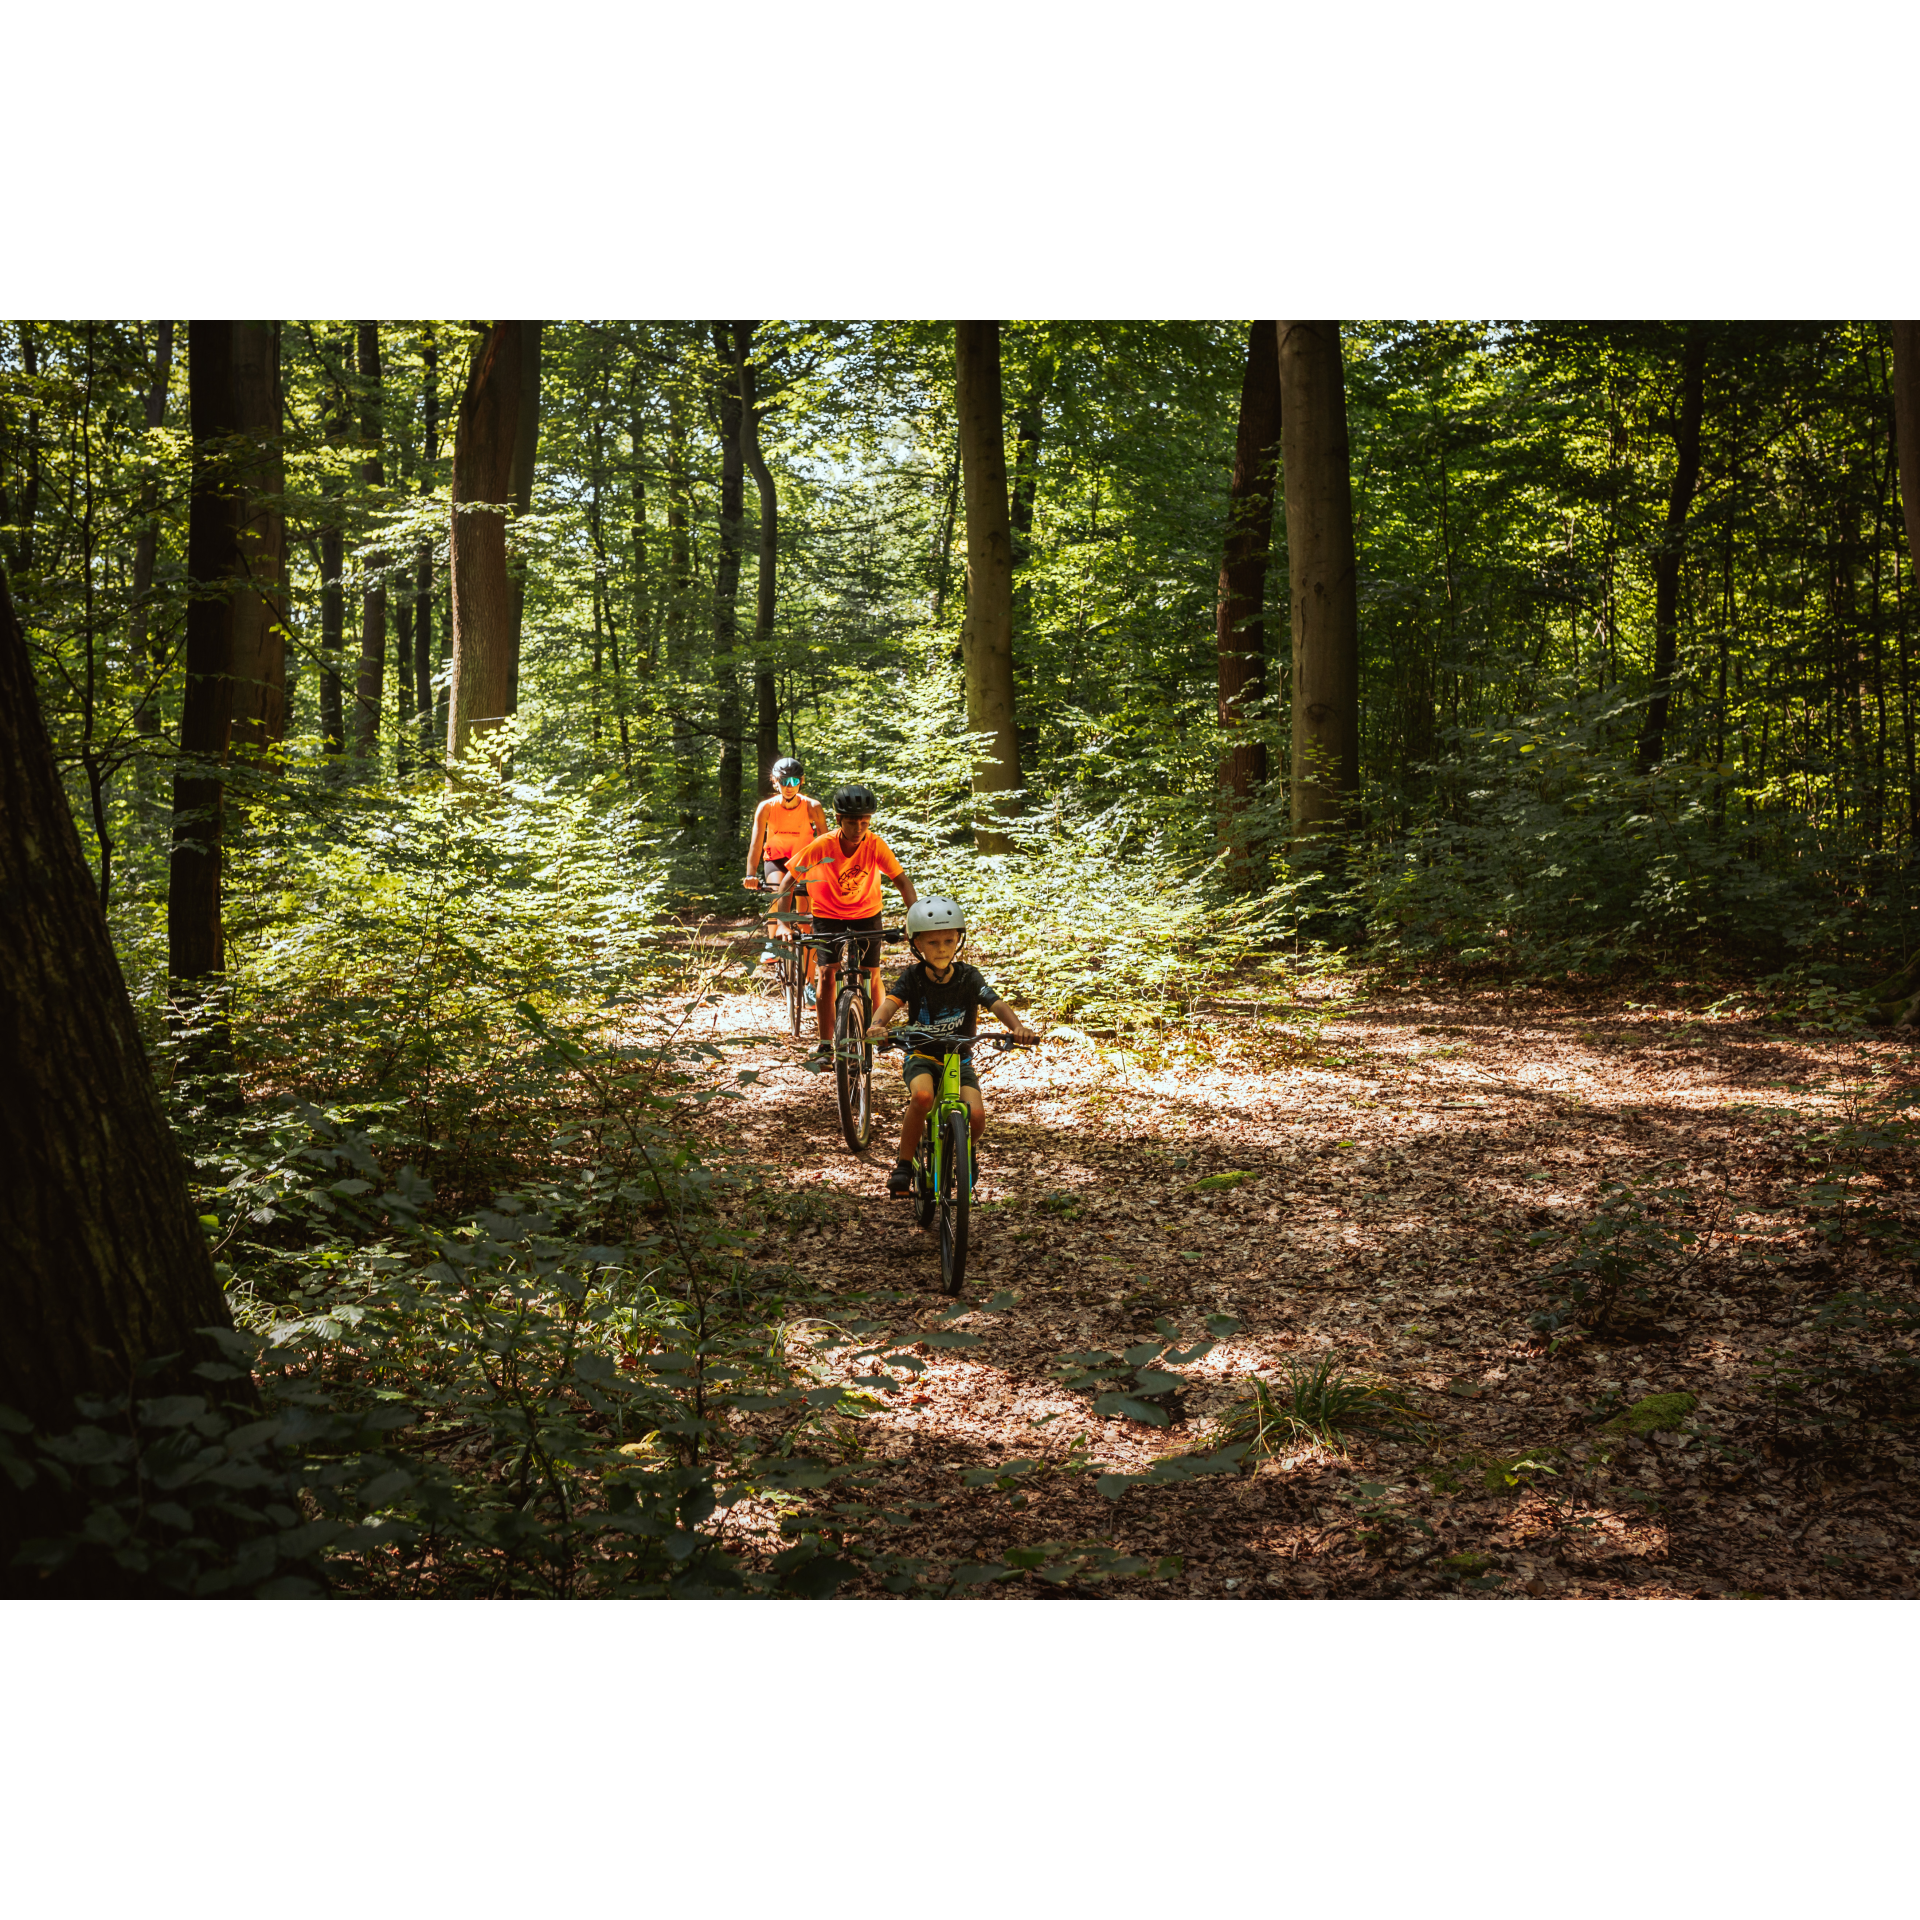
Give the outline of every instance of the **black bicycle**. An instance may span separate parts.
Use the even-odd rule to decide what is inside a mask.
[[[921,1026],[895,1026],[885,1034],[880,1045],[923,1054],[941,1061],[940,1083],[933,1108],[922,1131],[915,1164],[915,1220],[923,1229],[937,1219],[943,1293],[955,1297],[962,1287],[968,1250],[973,1173],[970,1114],[961,1094],[961,1066],[968,1053],[983,1040],[1002,1052],[1015,1047],[1039,1045],[1039,1037],[1010,1034],[963,1036]]]
[[[866,1037],[873,1011],[864,968],[843,966],[846,947],[875,938],[874,932],[821,933],[816,926],[815,933],[803,937],[799,944],[815,950],[821,968],[838,967],[834,1023],[833,1060],[837,1105],[843,1135],[851,1151],[864,1152],[870,1143],[873,1117],[872,1085],[873,1045]],[[907,938],[902,929],[880,929],[877,936],[882,942],[897,943]]]
[[[793,911],[775,911],[767,914],[764,918],[788,930],[784,936],[772,940],[776,958],[775,981],[777,996],[784,1000],[792,1038],[801,1036],[805,1004],[805,960],[801,933],[811,920],[811,915]],[[758,888],[747,888],[749,892],[765,890],[766,882]]]

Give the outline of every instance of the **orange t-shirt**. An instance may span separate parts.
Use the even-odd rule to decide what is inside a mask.
[[[791,857],[789,871],[803,876],[816,917],[834,919],[859,919],[878,915],[881,910],[881,874],[898,878],[904,869],[881,836],[871,831],[852,855],[846,854],[837,830],[812,840]]]
[[[762,857],[778,860],[788,859],[815,838],[820,829],[815,824],[815,817],[819,812],[817,803],[803,796],[790,805],[775,796],[760,804],[764,829]]]

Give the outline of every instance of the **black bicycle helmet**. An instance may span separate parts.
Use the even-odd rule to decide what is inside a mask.
[[[832,806],[836,817],[870,816],[877,811],[877,799],[872,790],[864,784],[854,783],[839,787],[833,795]]]
[[[799,759],[791,757],[784,757],[775,761],[771,769],[771,781],[777,788],[789,775],[796,781],[804,780],[804,768]]]

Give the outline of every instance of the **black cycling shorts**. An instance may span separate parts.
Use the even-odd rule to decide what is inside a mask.
[[[788,874],[788,864],[786,860],[763,856],[762,871],[763,891],[770,891],[777,897],[778,892],[785,884]],[[807,889],[803,886],[797,887],[788,910],[802,913],[806,911],[808,900]]]
[[[902,1061],[903,1081],[910,1088],[913,1080],[923,1074],[932,1074],[937,1092],[944,1066],[944,1059],[921,1053],[909,1053]],[[979,1090],[980,1084],[971,1058],[963,1057],[960,1069],[961,1086]]]
[[[880,967],[882,917],[878,914],[855,919],[837,919],[817,913],[813,914],[813,930],[817,937],[849,933],[871,937],[849,941],[844,951],[847,964],[870,970]],[[822,951],[820,958],[823,964],[831,963],[834,955]]]

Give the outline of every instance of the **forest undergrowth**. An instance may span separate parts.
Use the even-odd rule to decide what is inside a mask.
[[[10,1437],[14,1458],[93,1484],[87,1538],[45,1544],[44,1560],[105,1552],[184,1592],[347,1595],[1116,1594],[1235,1597],[1910,1594],[1916,1578],[1912,1422],[1920,1403],[1911,1122],[1913,1047],[1722,982],[1566,991],[1316,967],[1134,1033],[1131,1047],[1063,1022],[1039,1054],[998,1064],[966,1298],[941,1299],[932,1245],[881,1187],[899,1095],[883,1070],[875,1151],[856,1159],[839,1143],[830,1094],[756,987],[746,924],[640,931],[618,992],[543,994],[526,969],[441,968],[470,1013],[435,1074],[286,1040],[301,1018],[341,1018],[292,995],[266,1020],[242,1117],[174,1089],[203,1215],[236,1313],[230,1380],[252,1373],[261,1403],[245,1418],[208,1395],[97,1403],[73,1434]]]

